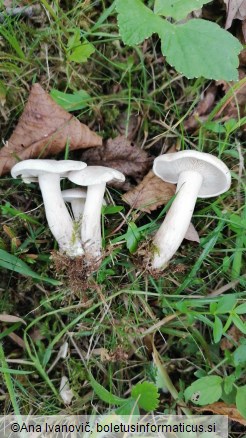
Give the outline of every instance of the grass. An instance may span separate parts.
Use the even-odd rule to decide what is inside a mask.
[[[107,255],[89,290],[76,295],[72,293],[61,278],[57,277],[49,257],[50,252],[55,246],[45,221],[41,195],[36,185],[25,186],[7,176],[1,179],[1,216],[0,249],[19,259],[40,276],[63,282],[57,287],[36,278],[22,276],[16,269],[6,270],[2,264],[0,312],[21,316],[28,326],[0,322],[2,326],[0,355],[3,379],[0,396],[1,413],[21,412],[47,415],[62,412],[77,414],[107,411],[112,408],[93,388],[89,375],[114,395],[127,399],[134,385],[147,380],[158,384],[160,388],[160,404],[157,412],[179,412],[179,402],[175,394],[182,398],[185,388],[197,379],[207,375],[217,375],[225,379],[233,375],[235,385],[244,386],[246,359],[235,366],[234,352],[244,341],[245,330],[244,315],[240,315],[241,327],[233,312],[233,308],[245,302],[245,267],[243,256],[245,249],[245,187],[243,161],[244,135],[241,127],[245,119],[239,121],[220,134],[212,132],[203,125],[193,136],[186,133],[183,122],[191,113],[208,83],[201,79],[189,81],[165,65],[158,42],[155,38],[148,40],[140,47],[126,48],[119,39],[113,3],[105,1],[64,2],[63,8],[57,1],[52,3],[40,0],[41,22],[29,21],[20,17],[8,17],[1,27],[0,76],[1,86],[2,139],[6,141],[13,129],[26,101],[30,84],[38,80],[44,87],[70,93],[83,89],[92,96],[86,107],[74,114],[106,138],[117,135],[117,118],[123,111],[127,114],[126,134],[131,114],[136,112],[142,117],[136,140],[137,144],[156,156],[174,144],[182,149],[191,148],[212,153],[225,161],[232,173],[233,183],[230,190],[217,198],[198,200],[193,218],[193,222],[201,238],[200,245],[184,242],[169,267],[159,279],[149,276],[136,262],[136,253],[130,253],[126,246],[129,236],[129,222],[137,226],[137,244],[149,240],[163,218],[168,206],[159,211],[148,214],[133,210],[121,202],[121,193],[113,190],[106,196],[117,205],[125,208],[114,214],[104,214],[103,231]],[[68,42],[79,27],[84,38],[94,44],[95,52],[86,63],[67,62]],[[58,391],[62,374],[67,376],[74,394],[73,403],[68,407],[64,406]],[[226,97],[219,101],[209,117],[211,121],[230,96],[230,91]],[[222,397],[227,404],[236,402],[234,388]],[[212,307],[223,302],[223,298],[228,300],[228,308],[220,313]],[[67,355],[63,360],[59,355],[60,348],[66,341],[69,347]],[[231,328],[236,320],[239,332],[236,336]],[[71,159],[80,157],[68,151],[63,153]],[[171,379],[172,396],[165,390]],[[233,306],[230,301],[231,294],[235,298]],[[219,334],[222,325],[227,328]],[[194,405],[188,402],[191,412]],[[159,359],[157,367],[156,353]]]

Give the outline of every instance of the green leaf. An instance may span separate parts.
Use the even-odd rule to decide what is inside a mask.
[[[218,134],[226,132],[226,130],[224,126],[219,122],[215,121],[211,121],[203,124],[203,127],[207,130],[211,132],[218,133]]]
[[[246,345],[240,345],[233,353],[234,362],[235,366],[237,366],[241,364],[245,364],[246,362]]]
[[[66,57],[69,61],[73,61],[77,63],[82,63],[86,62],[91,55],[92,54],[95,52],[95,48],[94,47],[91,43],[85,42],[72,50],[70,54]]]
[[[234,311],[236,314],[245,314],[246,312],[246,303],[244,303],[240,305],[235,308]]]
[[[166,30],[167,31],[172,28],[172,25],[165,20],[162,19],[156,15],[147,7],[143,4],[141,0],[117,0],[116,5],[116,9],[118,13],[118,23],[119,27],[120,35],[124,43],[128,45],[135,45],[141,43],[145,39],[150,37],[153,33],[158,32],[158,28],[162,28],[163,36]]]
[[[138,228],[134,222],[129,222],[127,232],[125,236],[126,242],[127,247],[130,252],[130,253],[134,253],[137,249],[138,243],[141,237],[141,234]]]
[[[154,11],[156,14],[163,15],[167,17],[171,17],[176,20],[180,20],[184,18],[191,12],[200,8],[205,4],[211,2],[211,0],[156,0],[155,3]]]
[[[134,399],[131,398],[127,400],[126,403],[121,406],[115,410],[115,413],[118,415],[124,416],[133,415],[139,415],[139,410],[138,405]]]
[[[53,100],[63,108],[67,110],[68,111],[73,111],[83,109],[88,106],[88,102],[91,97],[90,96],[86,91],[82,90],[72,93],[74,94],[66,93],[62,92],[55,89],[52,89],[50,93],[51,96]]]
[[[246,402],[245,404],[246,396],[246,385],[237,389],[236,400],[236,405],[238,410],[245,419],[246,417]]]
[[[136,384],[132,389],[131,394],[132,398],[138,401],[138,406],[148,412],[151,411],[155,410],[159,405],[159,394],[157,388],[152,382],[146,382],[148,381],[145,382]]]
[[[108,206],[103,206],[102,209],[103,214],[108,215],[114,214],[119,212],[123,210],[125,208],[122,206],[116,206],[110,205]]]
[[[126,403],[126,399],[123,399],[112,394],[95,380],[91,373],[90,372],[89,377],[90,383],[94,391],[101,400],[109,404],[112,404],[118,406],[123,405]]]
[[[193,382],[185,391],[184,395],[186,400],[191,400],[194,404],[199,405],[205,405],[213,403],[219,400],[221,396],[222,392],[222,383],[223,381],[221,377],[217,376],[207,376]]]
[[[238,80],[238,73],[237,68],[239,63],[238,54],[242,50],[242,46],[238,40],[229,33],[216,24],[202,19],[193,19],[181,25],[171,24],[166,20],[155,14],[139,0],[117,0],[116,7],[118,14],[118,22],[120,35],[124,43],[130,45],[140,44],[144,39],[149,38],[153,33],[157,33],[162,41],[162,51],[168,62],[180,72],[189,78],[199,77],[202,76],[209,79],[224,79],[228,81]]]
[[[242,48],[238,40],[215,23],[200,19],[192,19],[184,24],[173,26],[172,32],[167,33],[163,36],[159,34],[162,39],[162,49],[163,53],[166,57],[168,63],[175,67],[177,71],[183,74],[189,78],[200,77],[211,79],[223,79],[229,81],[238,80],[238,73],[237,69],[239,62],[238,55]]]
[[[235,295],[231,294],[228,294],[220,299],[217,305],[217,308],[215,312],[217,314],[222,314],[231,312],[237,300]]]
[[[232,320],[236,327],[244,334],[246,334],[246,323],[245,323],[240,319],[238,315],[233,315],[232,318]]]
[[[18,273],[24,276],[28,276],[40,281],[43,281],[53,285],[59,285],[63,284],[61,282],[47,277],[43,277],[40,275],[31,270],[28,265],[17,257],[1,249],[0,250],[0,265],[1,267]]]
[[[22,375],[32,374],[35,371],[24,371],[15,369],[5,368],[0,366],[0,372],[9,374]]]
[[[223,325],[219,317],[215,316],[214,324],[213,329],[213,334],[214,342],[217,343],[219,342],[222,336],[223,332]]]
[[[234,386],[234,383],[236,379],[236,376],[233,374],[229,375],[231,376],[226,376],[224,379],[224,381],[223,388],[226,395],[230,394],[233,390]]]

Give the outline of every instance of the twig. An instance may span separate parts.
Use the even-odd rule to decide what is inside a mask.
[[[239,283],[241,279],[246,278],[246,274],[244,274],[238,279],[234,280],[223,286],[212,292],[208,295],[205,297],[208,298],[214,297],[220,295],[230,289],[232,289]]]

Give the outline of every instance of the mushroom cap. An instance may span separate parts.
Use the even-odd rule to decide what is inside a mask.
[[[15,164],[11,170],[11,174],[13,178],[21,177],[25,183],[37,182],[39,176],[47,174],[58,174],[62,177],[66,177],[68,172],[74,170],[80,170],[84,169],[87,165],[86,163],[72,160],[64,160],[56,161],[58,160],[40,159],[31,159],[29,160],[25,160]]]
[[[177,184],[180,174],[185,171],[194,171],[199,173],[203,176],[203,181],[197,197],[203,198],[207,198],[220,195],[228,190],[231,184],[231,175],[227,166],[219,159],[211,154],[195,151],[187,150],[169,154],[161,155],[154,160],[153,171],[158,177],[167,182]]]
[[[126,177],[120,172],[115,169],[107,167],[101,166],[89,166],[82,171],[73,171],[68,173],[68,179],[74,183],[82,186],[86,186],[100,184],[109,182],[113,180],[116,180],[124,182]]]
[[[86,189],[78,188],[73,188],[71,189],[64,190],[60,193],[62,193],[62,196],[65,202],[71,202],[77,199],[85,199],[87,195],[87,191]]]

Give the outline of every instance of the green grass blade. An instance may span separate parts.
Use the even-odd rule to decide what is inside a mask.
[[[24,276],[28,276],[40,281],[43,281],[53,285],[61,285],[61,282],[58,281],[47,277],[43,277],[40,275],[31,270],[28,265],[17,257],[13,255],[8,253],[7,251],[0,249],[0,265],[1,267],[18,273]]]

